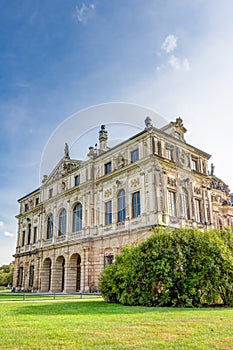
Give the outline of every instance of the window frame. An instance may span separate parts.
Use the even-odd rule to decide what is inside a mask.
[[[139,191],[132,193],[132,218],[135,218],[140,216],[141,214],[141,206],[140,195],[140,191]]]
[[[172,149],[171,149],[167,147],[165,149],[165,155],[167,160],[173,161],[173,154]]]
[[[112,223],[112,201],[107,201],[109,202],[105,202],[105,225],[108,226],[106,225],[111,225]]]
[[[78,232],[82,230],[82,204],[79,202],[74,206],[73,211],[73,219],[72,228],[72,232]]]
[[[47,234],[46,238],[48,239],[52,239],[53,237],[53,214],[50,214],[47,219]]]
[[[177,215],[177,209],[176,196],[176,192],[171,190],[166,191],[168,192],[168,213],[170,217],[176,217]]]
[[[134,163],[138,161],[139,159],[139,149],[137,148],[132,151],[131,152],[131,163]]]
[[[29,270],[29,287],[33,287],[34,281],[34,274],[35,270],[34,268],[34,264],[31,264]]]
[[[201,199],[197,198],[194,198],[194,202],[195,214],[195,221],[198,223],[202,223],[202,218],[201,203]]]
[[[27,245],[30,245],[31,243],[31,227],[32,227],[31,223],[29,223],[27,229]]]
[[[17,282],[17,286],[20,287],[23,285],[24,271],[24,267],[22,266],[20,266],[18,271]]]
[[[37,239],[37,226],[34,226],[33,229],[33,244],[36,243]]]
[[[25,244],[25,239],[26,231],[24,230],[22,231],[22,235],[21,246],[23,247]]]
[[[105,175],[106,175],[112,172],[112,162],[110,161],[104,164]]]
[[[191,169],[196,172],[198,172],[198,160],[192,157],[191,160]]]
[[[49,199],[53,197],[53,188],[49,188],[48,195]]]
[[[76,175],[74,178],[74,182],[75,186],[79,186],[81,181],[79,180],[81,180],[80,175],[80,174]]]
[[[118,208],[118,222],[124,222],[126,219],[126,204],[125,195],[125,191],[126,190],[122,189],[118,192],[117,200]]]
[[[60,211],[58,221],[59,221],[58,226],[58,236],[64,236],[66,233],[66,219],[67,215],[65,207],[64,209],[63,207]]]

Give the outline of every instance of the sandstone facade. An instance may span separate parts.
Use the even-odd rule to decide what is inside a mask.
[[[39,188],[19,199],[20,211],[18,217],[18,237],[15,255],[14,288],[18,290],[30,290],[44,292],[61,292],[70,293],[79,291],[86,292],[98,290],[98,279],[105,266],[113,261],[116,254],[121,252],[122,246],[139,242],[151,235],[151,229],[156,226],[195,227],[203,229],[214,228],[220,229],[224,226],[233,226],[233,208],[230,202],[229,190],[222,180],[214,176],[214,166],[209,170],[208,162],[210,155],[186,143],[184,136],[186,131],[180,118],[160,129],[153,127],[151,119],[147,117],[145,121],[146,127],[138,134],[112,148],[108,148],[108,132],[103,124],[99,133],[99,147],[89,147],[88,160],[84,161],[70,159],[68,144],[65,147],[64,156],[49,176],[45,178]]]

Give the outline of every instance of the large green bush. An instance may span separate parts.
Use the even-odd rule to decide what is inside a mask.
[[[208,231],[202,232],[198,230],[188,229],[170,229],[157,228],[151,237],[137,246],[129,247],[124,247],[122,254],[116,256],[115,262],[105,269],[100,279],[100,289],[105,299],[110,302],[121,303],[127,305],[164,306],[183,306],[187,307],[200,306],[204,303],[222,302],[227,305],[233,305],[233,250],[232,246],[233,238],[232,230],[226,230],[221,232],[215,231]]]

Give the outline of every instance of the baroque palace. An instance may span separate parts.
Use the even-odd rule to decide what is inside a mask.
[[[151,229],[156,226],[191,227],[203,229],[214,228],[220,229],[224,226],[233,226],[233,207],[230,202],[229,188],[225,183],[214,175],[214,165],[208,170],[209,154],[187,143],[184,138],[186,130],[180,118],[159,129],[153,126],[151,118],[147,117],[145,121],[145,129],[132,137],[112,148],[108,148],[108,132],[103,124],[99,130],[99,147],[89,147],[88,157],[85,161],[70,159],[68,144],[66,144],[63,157],[49,176],[45,176],[39,188],[19,199],[20,211],[18,218],[18,235],[15,256],[15,265],[13,286],[16,291],[25,290],[44,292],[93,292],[98,290],[98,279],[105,266],[113,261],[116,254],[121,252],[122,245],[139,243],[153,233]]]

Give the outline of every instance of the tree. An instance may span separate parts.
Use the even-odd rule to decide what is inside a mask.
[[[14,267],[13,263],[11,263],[8,265],[5,264],[0,267],[0,285],[3,286],[12,285],[13,281],[13,275]]]
[[[220,301],[227,305],[233,305],[233,266],[232,231],[227,231],[228,236],[224,238],[224,232],[212,231],[208,231],[202,232],[198,230],[190,229],[185,229],[157,228],[151,237],[137,246],[124,248],[122,254],[118,255],[114,263],[105,269],[100,279],[100,289],[105,299],[110,302],[115,302],[130,305],[161,306],[184,306],[188,307],[199,306],[204,302],[211,303]]]

